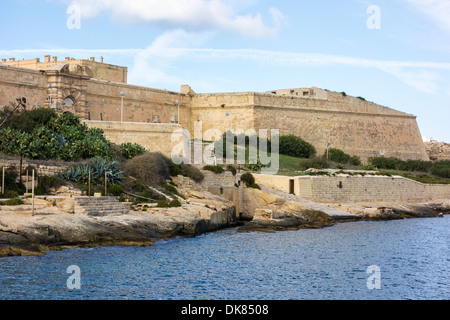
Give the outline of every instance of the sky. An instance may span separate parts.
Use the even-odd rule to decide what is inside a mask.
[[[104,57],[104,62],[128,67],[128,83],[179,92],[181,85],[189,84],[196,93],[241,92],[262,92],[287,88],[317,87],[356,96],[416,116],[422,136],[450,143],[450,0],[319,0],[313,1],[295,0],[113,0],[17,0],[3,2],[0,10],[0,58],[32,59],[52,55],[62,60],[66,57],[86,59]]]

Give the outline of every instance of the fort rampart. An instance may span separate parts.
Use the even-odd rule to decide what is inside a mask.
[[[55,108],[58,112],[72,112],[100,127],[104,128],[112,141],[118,143],[128,139],[134,142],[142,141],[142,134],[148,134],[148,140],[161,138],[161,126],[147,126],[138,135],[134,125],[127,126],[121,132],[114,128],[113,122],[160,124],[180,124],[193,134],[194,123],[201,121],[203,133],[210,129],[217,129],[224,133],[227,129],[234,131],[243,130],[278,129],[281,135],[294,134],[313,144],[320,156],[328,146],[341,149],[348,154],[360,156],[363,161],[372,156],[392,156],[404,159],[429,160],[415,116],[398,111],[358,98],[317,88],[276,90],[260,93],[251,92],[231,93],[197,94],[187,86],[183,86],[179,93],[127,84],[127,71],[125,67],[113,66],[92,60],[75,60],[67,58],[59,62],[46,56],[45,63],[35,60],[19,61],[5,61],[0,64],[0,106],[7,105],[19,97],[26,97],[28,108],[43,107]],[[165,143],[155,142],[148,144],[154,150]]]

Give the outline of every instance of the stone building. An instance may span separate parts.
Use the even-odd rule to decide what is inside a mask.
[[[89,125],[102,128],[108,138],[117,143],[137,141],[151,150],[169,154],[174,142],[171,142],[172,131],[184,127],[192,133],[196,122],[201,122],[203,132],[209,129],[217,129],[224,133],[227,129],[235,131],[242,130],[279,129],[281,134],[294,134],[313,144],[319,153],[323,153],[327,145],[341,149],[347,153],[360,156],[364,160],[372,156],[394,156],[403,159],[414,159],[429,160],[415,116],[398,111],[358,98],[317,88],[301,88],[270,91],[260,93],[254,92],[197,94],[187,85],[182,85],[179,93],[127,84],[127,68],[104,63],[103,58],[98,62],[93,58],[86,60],[76,60],[68,57],[61,61],[56,57],[46,56],[43,63],[38,58],[30,60],[1,59],[0,68],[0,106],[5,105],[19,97],[26,97],[28,107],[40,107],[53,108],[60,112],[74,112]]]

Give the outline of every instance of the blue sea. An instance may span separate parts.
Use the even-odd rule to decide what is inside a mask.
[[[153,247],[105,247],[90,249],[71,249],[60,251],[50,251],[47,255],[38,257],[9,257],[0,259],[0,300],[64,300],[68,299],[99,300],[339,300],[450,300],[450,215],[443,218],[410,219],[380,222],[349,222],[322,229],[305,229],[294,231],[236,233],[236,229],[228,229],[192,238],[179,238],[157,242]],[[73,273],[69,266],[76,266],[78,271]],[[78,282],[78,289],[73,287]]]

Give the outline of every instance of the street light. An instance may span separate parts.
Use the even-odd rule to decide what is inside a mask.
[[[180,124],[180,109],[179,100],[176,100],[177,105],[178,109],[178,114],[177,121],[178,119],[178,124]]]
[[[329,148],[331,145],[332,144],[328,142],[327,145],[326,153],[327,155],[327,162],[329,158]]]
[[[123,92],[120,92],[122,102],[121,100],[121,122],[123,122],[123,110],[124,98],[125,92],[121,91]]]
[[[52,83],[49,83],[50,94],[49,99],[49,108],[52,108],[52,101],[51,103],[52,95]]]

